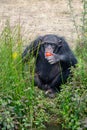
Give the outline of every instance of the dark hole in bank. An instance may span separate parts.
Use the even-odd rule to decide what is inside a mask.
[[[67,130],[61,127],[63,126],[59,125],[55,125],[51,124],[53,125],[47,125],[47,126],[46,130]]]

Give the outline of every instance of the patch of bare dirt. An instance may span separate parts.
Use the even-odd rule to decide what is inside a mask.
[[[68,0],[0,0],[0,31],[2,31],[2,30],[5,25],[6,20],[9,18],[10,20],[11,27],[13,27],[20,22],[20,23],[22,27],[22,35],[24,35],[24,37],[29,39],[29,40],[33,39],[39,35],[50,34],[48,33],[54,34],[61,35],[59,36],[64,36],[69,43],[71,47],[73,47],[75,46],[75,42],[77,38],[77,34],[73,25],[72,18],[70,14],[70,12],[68,4]],[[72,4],[76,23],[78,25],[78,29],[80,33],[80,31],[81,20],[82,8],[82,0],[72,0]]]

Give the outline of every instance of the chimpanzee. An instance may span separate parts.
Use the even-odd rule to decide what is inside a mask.
[[[75,67],[75,65],[77,62],[77,60],[69,47],[67,42],[65,41],[63,37],[60,37],[56,35],[50,34],[49,35],[41,36],[39,37],[35,40],[28,46],[27,47],[24,51],[22,55],[23,61],[24,63],[27,59],[28,61],[28,57],[33,51],[33,54],[36,58],[35,78],[35,84],[41,89],[46,91],[46,95],[47,93],[50,97],[54,97],[54,94],[55,92],[60,90],[60,85],[66,82],[68,77],[70,73],[70,67],[73,66]]]

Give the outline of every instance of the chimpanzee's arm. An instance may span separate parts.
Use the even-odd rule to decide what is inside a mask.
[[[64,63],[67,64],[75,65],[77,62],[77,61],[73,53],[68,45],[68,43],[63,39],[65,38],[58,38],[58,43],[57,47],[54,48],[58,51],[56,53],[55,50],[53,52],[51,56],[45,57],[48,61],[50,64],[54,64],[60,62],[64,64]]]
[[[72,52],[71,51],[63,54],[57,54],[53,53],[53,55],[46,58],[50,64],[54,64],[60,62],[61,62],[73,65],[77,63],[77,61]]]

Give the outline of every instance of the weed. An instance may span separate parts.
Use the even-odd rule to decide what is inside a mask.
[[[86,37],[87,31],[87,17],[86,19],[87,13],[87,4],[86,0],[83,0],[83,17],[82,22],[83,20],[82,31],[82,36],[80,40],[79,39],[80,43],[77,46],[76,55],[77,53],[78,59],[78,63],[75,69],[72,68],[72,70],[73,76],[71,82],[70,79],[68,84],[62,86],[62,89],[59,95],[58,96],[58,104],[61,104],[57,106],[61,109],[59,111],[59,115],[61,115],[64,121],[62,124],[64,128],[65,127],[69,129],[76,130],[86,130],[87,128],[87,106],[86,108],[87,104],[87,64],[86,66],[87,58],[87,35]],[[73,10],[71,4],[72,4],[72,0],[69,0],[69,4],[71,11],[72,16]],[[78,33],[77,29],[77,25],[73,16],[74,27],[75,26],[77,34]]]

